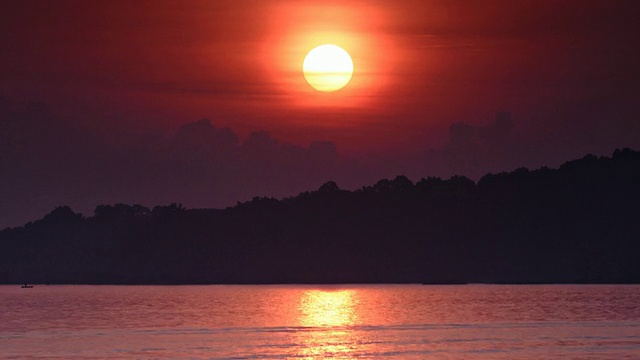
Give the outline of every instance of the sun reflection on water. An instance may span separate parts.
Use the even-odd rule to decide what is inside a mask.
[[[303,293],[301,297],[300,306],[300,323],[304,326],[344,326],[353,325],[357,319],[357,315],[355,311],[355,299],[353,290],[324,291],[318,290],[311,290]]]
[[[302,350],[303,354],[309,358],[329,358],[333,357],[350,358],[356,349],[358,341],[351,326],[356,325],[358,318],[356,310],[357,301],[354,290],[336,290],[332,291],[310,290],[305,292],[300,296],[299,311],[299,324],[310,329],[301,333]]]

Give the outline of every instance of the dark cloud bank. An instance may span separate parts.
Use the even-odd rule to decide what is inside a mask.
[[[0,227],[17,226],[41,217],[55,207],[64,204],[89,215],[98,204],[137,203],[151,206],[176,202],[191,208],[221,208],[259,196],[284,197],[315,189],[329,180],[337,182],[342,189],[354,189],[403,174],[414,180],[430,176],[464,175],[476,180],[486,173],[511,170],[521,166],[539,167],[543,165],[555,166],[567,159],[540,155],[545,151],[520,141],[513,134],[514,120],[509,112],[499,112],[493,121],[485,125],[472,125],[460,122],[450,125],[448,143],[440,149],[426,149],[410,155],[392,154],[354,158],[342,156],[333,142],[318,141],[302,146],[279,141],[264,131],[255,131],[243,140],[231,129],[215,127],[215,121],[202,120],[186,124],[169,136],[145,134],[103,134],[73,125],[67,120],[58,118],[43,104],[16,105],[0,98],[0,199]]]

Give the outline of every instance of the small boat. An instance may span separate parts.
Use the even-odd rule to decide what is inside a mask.
[[[31,288],[35,287],[32,285],[28,285],[26,282],[25,284],[20,287],[23,288]]]

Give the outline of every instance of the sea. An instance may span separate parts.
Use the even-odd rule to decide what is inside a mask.
[[[51,359],[134,359],[138,358],[169,359],[314,359],[319,358],[358,359],[640,359],[640,285],[485,285],[375,285],[171,286],[55,286],[37,285],[27,290],[15,285],[0,285],[0,359],[42,358]]]

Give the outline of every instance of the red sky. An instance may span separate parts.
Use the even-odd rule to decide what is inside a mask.
[[[149,205],[172,198],[193,206],[221,206],[256,195],[290,195],[336,177],[353,187],[405,172],[413,177],[459,173],[476,178],[489,171],[511,170],[518,166],[550,166],[587,153],[608,154],[618,147],[640,148],[639,101],[640,87],[639,24],[640,6],[637,1],[501,0],[476,1],[414,0],[384,1],[275,1],[271,0],[165,1],[6,1],[0,3],[0,96],[4,107],[0,137],[4,140],[3,185],[14,203],[0,211],[18,222],[42,211],[63,201],[86,209],[101,201],[143,202]],[[163,162],[162,147],[172,143],[180,126],[208,117],[216,129],[228,127],[242,145],[254,131],[267,131],[271,140],[308,152],[313,141],[334,143],[341,164],[357,161],[357,171],[322,170],[314,161],[300,162],[315,170],[314,178],[284,183],[270,170],[261,175],[273,178],[272,187],[248,180],[234,187],[220,172],[229,170],[206,162],[223,155],[211,149],[205,151],[206,175],[184,179],[162,178],[162,186],[140,174],[123,163],[107,154],[143,144],[153,160]],[[320,94],[306,85],[301,69],[305,53],[321,43],[336,43],[351,53],[356,71],[350,84],[336,93]],[[89,180],[78,175],[90,173],[99,178],[120,177],[121,185],[98,195],[91,185],[76,186]],[[74,167],[69,153],[101,154],[104,158],[85,158],[85,170]],[[39,116],[62,135],[52,138],[32,121]],[[144,197],[127,183],[155,183]],[[513,116],[504,123],[493,123],[496,112],[509,111]],[[273,155],[282,161],[280,172],[296,171],[283,155]],[[58,185],[33,182],[33,174],[44,174]],[[241,169],[259,160],[228,159]],[[33,101],[47,105],[42,115],[34,116]],[[52,163],[41,154],[62,153],[65,146],[71,146]],[[236,176],[251,178],[257,174],[236,169]],[[67,139],[70,133],[79,133],[78,145]],[[220,141],[212,132],[208,141]],[[450,127],[455,123],[466,123],[465,127]],[[180,184],[194,191],[178,190]]]

